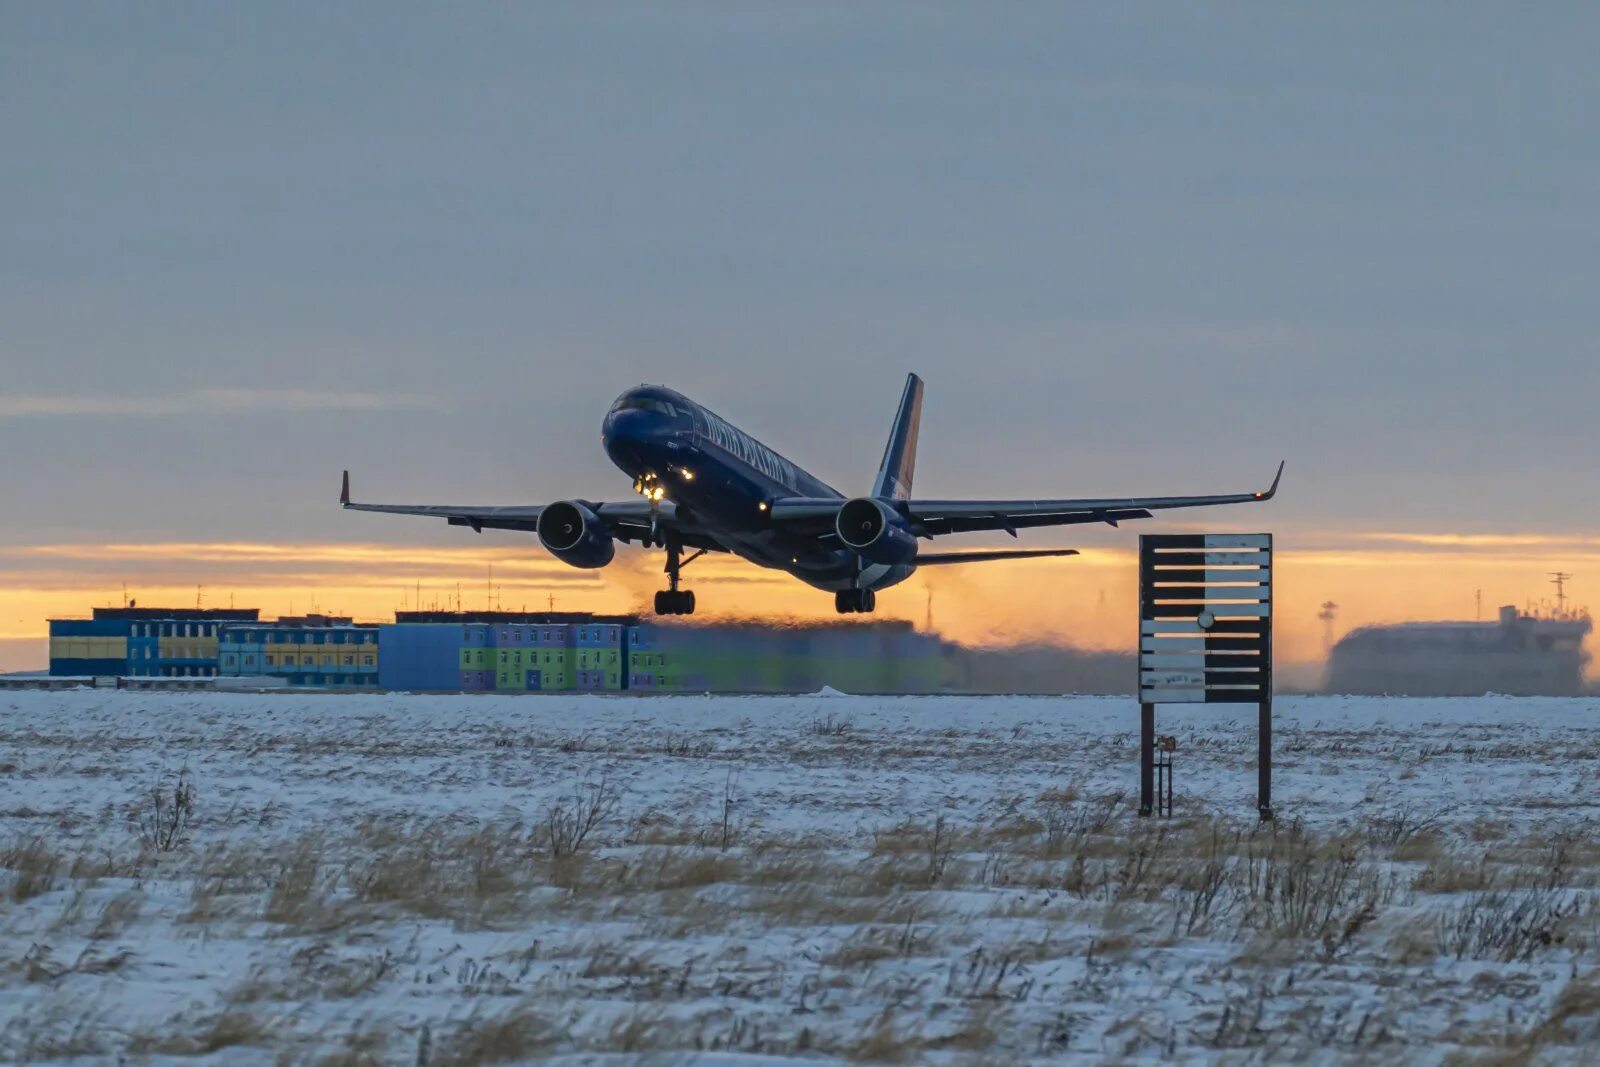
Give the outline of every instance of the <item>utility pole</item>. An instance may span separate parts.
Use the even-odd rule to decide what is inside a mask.
[[[1322,603],[1317,618],[1324,623],[1324,637],[1325,651],[1330,652],[1334,643],[1333,636],[1333,626],[1338,608],[1335,602],[1329,600]]]
[[[1482,621],[1482,589],[1478,588],[1475,592],[1475,621]]]

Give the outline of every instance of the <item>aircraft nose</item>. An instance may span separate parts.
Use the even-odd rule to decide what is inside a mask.
[[[603,432],[608,441],[614,440],[620,443],[632,443],[643,437],[647,429],[647,413],[639,410],[621,410],[608,413],[603,428]]]
[[[633,410],[622,410],[609,413],[604,421],[602,434],[605,448],[614,461],[624,464],[637,463],[642,446],[648,435],[648,412]]]

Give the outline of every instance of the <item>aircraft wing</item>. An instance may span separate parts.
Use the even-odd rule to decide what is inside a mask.
[[[1003,530],[1014,535],[1021,528],[1104,522],[1114,525],[1125,519],[1149,518],[1158,510],[1265,501],[1275,496],[1284,469],[1281,463],[1270,487],[1264,491],[1202,496],[1022,500],[937,500],[911,499],[888,504],[898,510],[918,536],[931,537],[954,533]],[[830,532],[842,500],[793,499],[775,501],[770,508],[773,522],[815,528],[825,535]]]
[[[345,470],[339,502],[344,509],[388,514],[411,515],[444,519],[451,525],[468,526],[479,532],[484,529],[502,529],[536,532],[538,518],[545,505],[414,505],[357,503],[350,500],[349,473]],[[651,533],[651,504],[641,499],[617,502],[580,501],[604,521],[618,539],[625,541],[649,541]],[[656,523],[678,532],[685,546],[720,551],[722,547],[702,536],[692,524],[680,521],[675,503],[663,500],[656,508]]]

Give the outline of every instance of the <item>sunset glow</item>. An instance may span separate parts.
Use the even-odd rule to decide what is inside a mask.
[[[129,596],[146,605],[259,607],[265,616],[321,611],[378,621],[415,607],[522,610],[576,610],[647,613],[650,595],[661,586],[659,554],[626,550],[604,571],[575,570],[548,557],[535,545],[402,546],[370,543],[272,544],[249,542],[174,542],[135,544],[26,545],[0,549],[0,580],[8,587],[0,620],[0,669],[39,669],[45,664],[45,620],[122,602],[124,581]],[[1338,603],[1334,635],[1363,624],[1421,619],[1473,619],[1481,589],[1482,618],[1492,618],[1498,605],[1533,603],[1550,594],[1545,573],[1559,565],[1581,572],[1573,594],[1584,603],[1581,573],[1600,573],[1600,539],[1504,534],[1379,533],[1354,535],[1334,541],[1279,536],[1277,593],[1278,657],[1284,664],[1315,664],[1324,656],[1326,635],[1317,613],[1327,599]],[[1113,649],[1130,648],[1134,624],[1136,539],[1124,545],[1087,549],[1073,559],[1023,561],[924,571],[879,598],[878,616],[926,624],[962,643],[1010,645],[1042,640]],[[706,618],[835,619],[830,596],[727,556],[706,556],[685,573]]]

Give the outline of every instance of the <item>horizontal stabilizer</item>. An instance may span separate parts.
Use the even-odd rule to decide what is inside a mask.
[[[1070,549],[1017,549],[1013,550],[980,550],[938,553],[920,553],[915,560],[917,566],[955,564],[1001,560],[1067,556],[1078,555],[1078,550]]]

